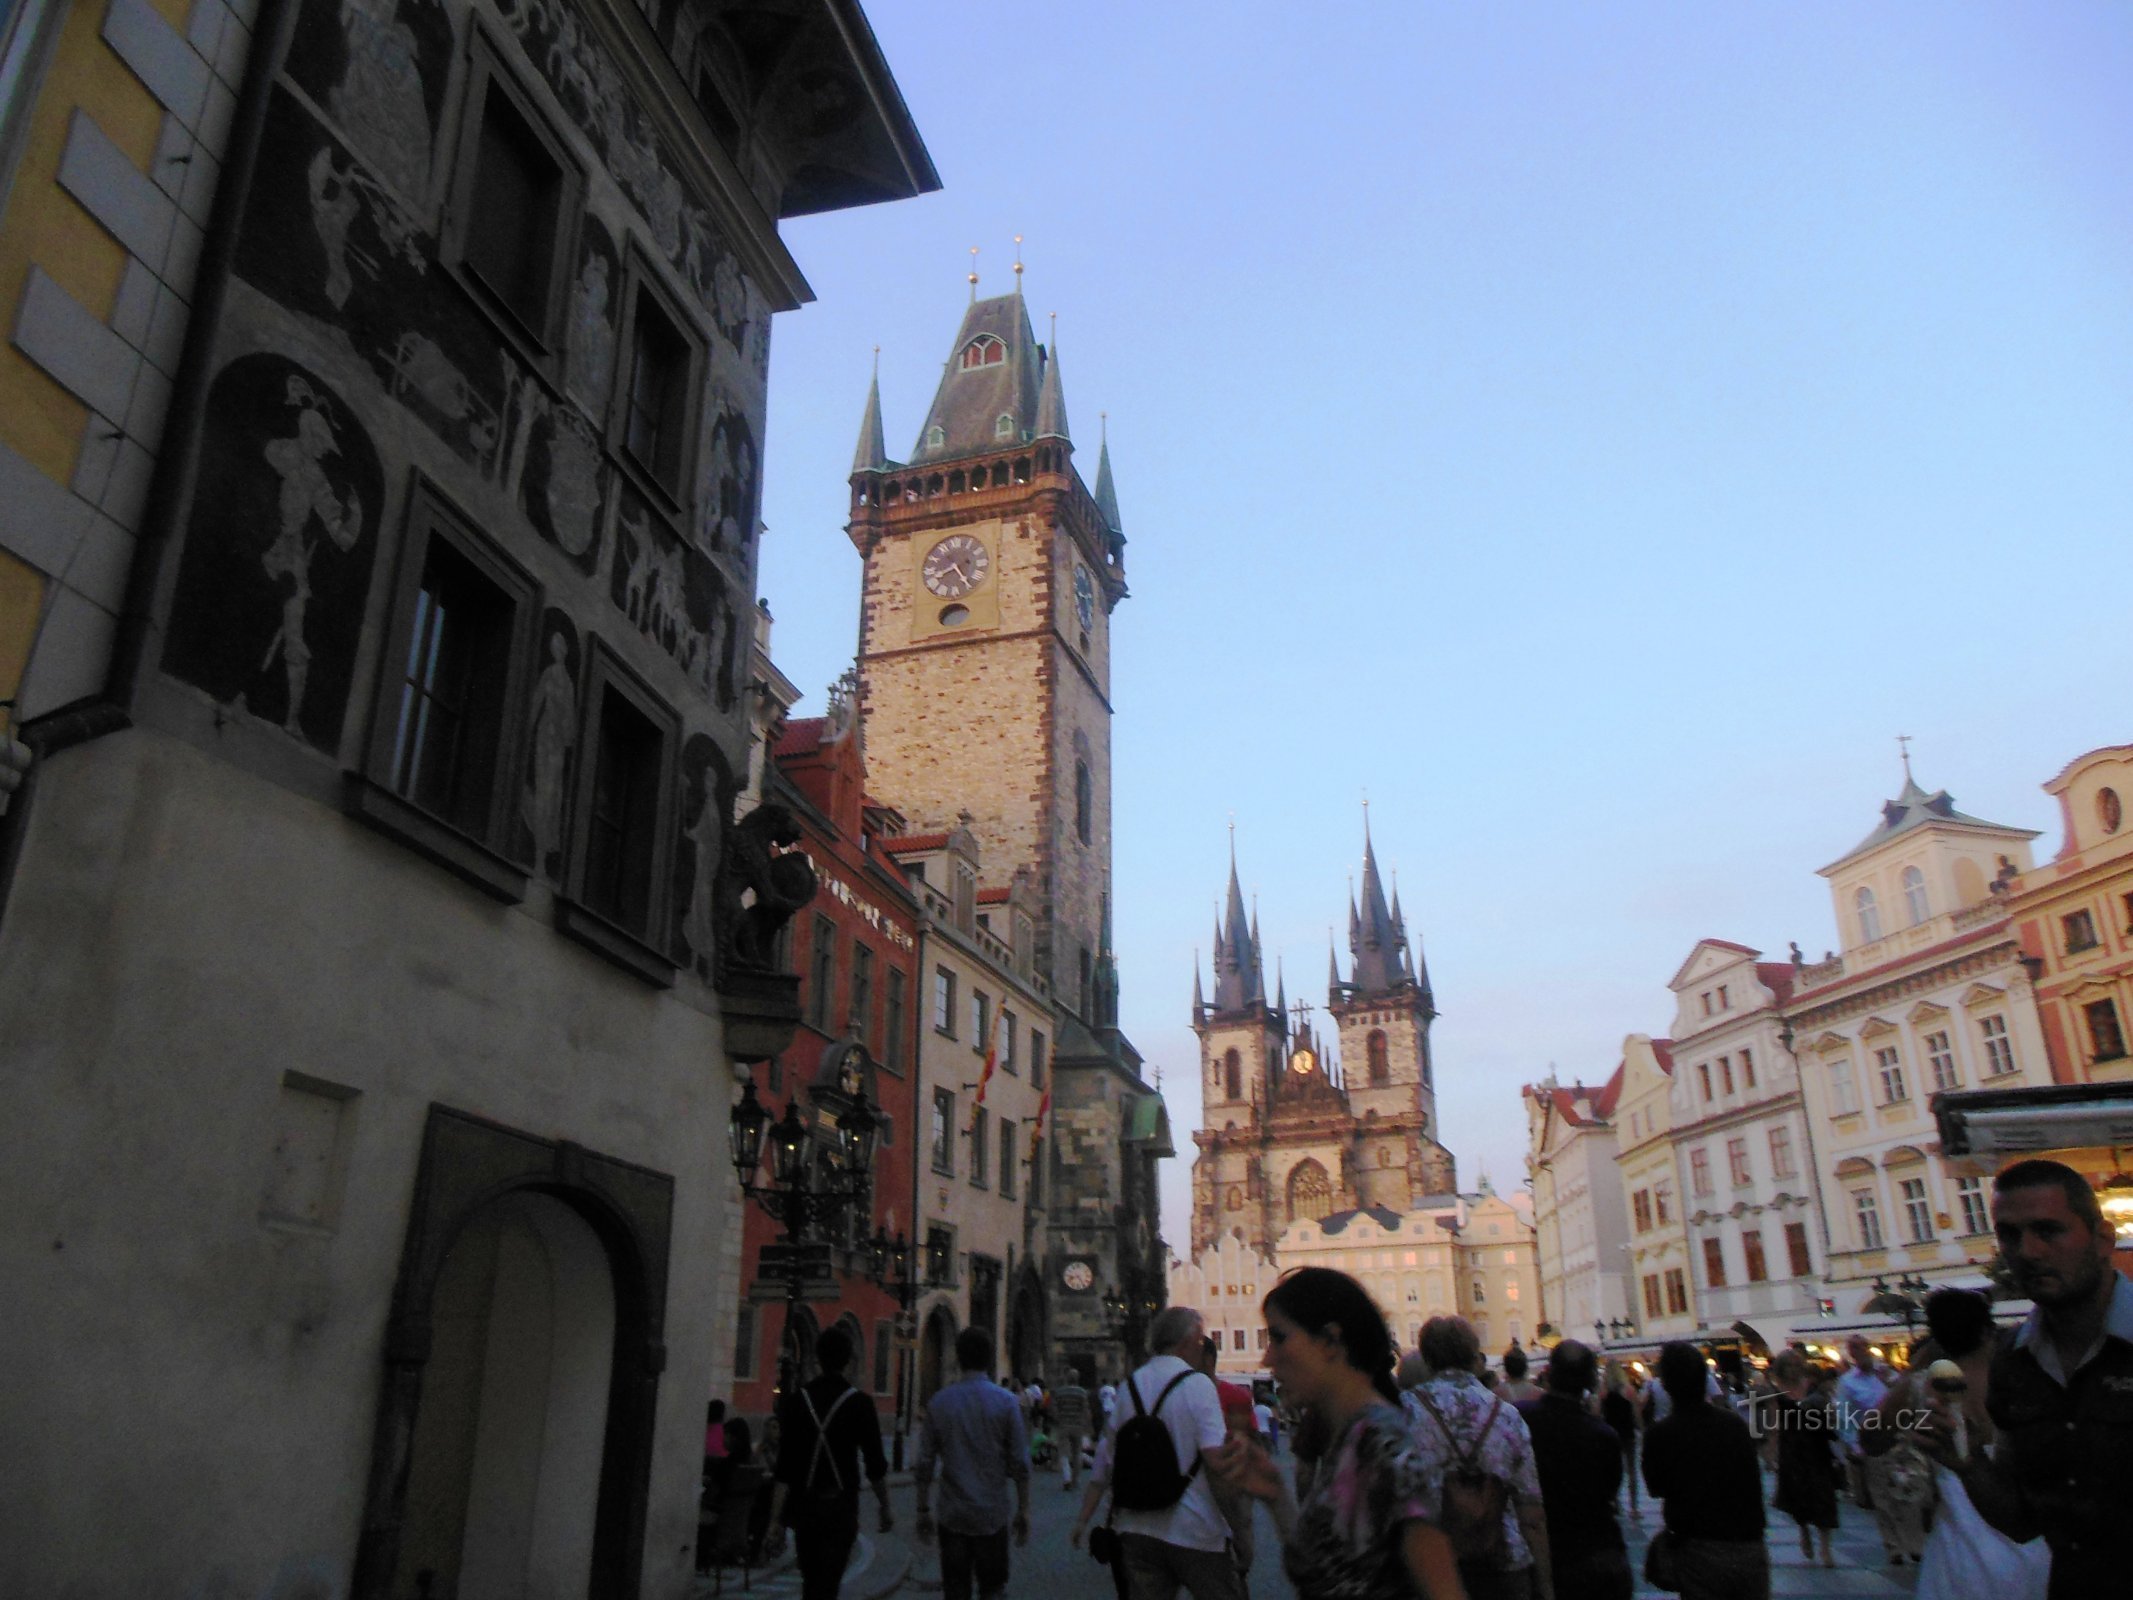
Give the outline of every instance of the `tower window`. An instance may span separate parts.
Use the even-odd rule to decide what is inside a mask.
[[[1906,866],[1900,876],[1910,924],[1915,926],[1926,921],[1929,914],[1929,902],[1924,876],[1916,866]]]
[[[1226,1054],[1224,1061],[1224,1085],[1227,1098],[1234,1101],[1242,1098],[1241,1068],[1241,1054],[1235,1049],[1231,1049]]]
[[[929,448],[940,448],[946,444],[945,429],[937,424],[928,429],[927,442]]]
[[[1092,843],[1093,782],[1087,760],[1077,759],[1075,767],[1074,794],[1075,833],[1084,845]]]
[[[1372,1030],[1367,1040],[1368,1077],[1371,1086],[1383,1086],[1389,1083],[1389,1064],[1387,1038],[1383,1030]]]
[[[1014,416],[1007,413],[1001,413],[996,420],[995,429],[995,439],[1013,439],[1017,432]]]
[[[980,335],[964,347],[958,360],[962,371],[1002,364],[1006,356],[1005,346],[999,339],[991,335]]]
[[[1877,942],[1882,936],[1881,925],[1876,897],[1870,888],[1860,887],[1854,896],[1854,905],[1862,944]]]

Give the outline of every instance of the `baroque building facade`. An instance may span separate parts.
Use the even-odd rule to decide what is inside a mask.
[[[1233,850],[1223,912],[1215,928],[1211,1003],[1194,971],[1193,1026],[1199,1040],[1203,1117],[1193,1178],[1192,1250],[1195,1259],[1228,1235],[1269,1259],[1289,1226],[1370,1207],[1400,1216],[1424,1201],[1456,1193],[1454,1160],[1437,1134],[1434,1067],[1428,1030],[1437,1013],[1425,964],[1410,944],[1396,893],[1388,900],[1366,823],[1360,897],[1351,896],[1349,912],[1350,977],[1342,980],[1337,958],[1330,958],[1327,1006],[1336,1046],[1330,1053],[1306,1005],[1289,1016],[1283,982],[1269,1003],[1256,917],[1247,917]]]
[[[1111,625],[1127,593],[1124,536],[1106,440],[1090,486],[1076,467],[1058,352],[1035,339],[1018,281],[1012,294],[971,298],[909,461],[889,459],[877,381],[868,394],[850,480],[849,537],[863,559],[858,677],[871,783],[919,835],[962,836],[1003,899],[980,914],[1002,924],[986,937],[1011,956],[1030,1016],[1048,1004],[1050,1051],[1041,1090],[1031,1078],[1006,1116],[1026,1131],[1036,1163],[1015,1205],[1041,1194],[1041,1221],[1012,1253],[1006,1233],[977,1255],[1009,1274],[995,1299],[929,1312],[928,1336],[952,1337],[951,1319],[1005,1303],[1011,1360],[1097,1378],[1117,1376],[1165,1294],[1167,1251],[1157,1233],[1156,1163],[1173,1153],[1162,1098],[1143,1081],[1140,1056],[1118,1026],[1118,973],[1108,937],[1111,884]],[[972,1040],[932,1047],[955,1122],[974,1111]],[[1007,1213],[996,1188],[982,1205],[969,1190],[975,1148],[952,1162],[963,1188],[948,1187],[957,1209]],[[955,1230],[958,1273],[970,1267],[971,1237],[944,1215],[945,1201],[927,1223]],[[1003,986],[973,972],[958,982]]]
[[[0,1444],[26,1471],[0,1481],[0,1590],[81,1595],[519,1593],[680,1596],[693,1585],[704,1403],[730,1369],[738,1195],[725,1151],[738,1065],[775,1056],[792,1031],[794,984],[773,962],[779,922],[815,889],[779,807],[732,822],[745,768],[769,321],[810,296],[775,221],[938,187],[887,65],[853,6],[816,0],[398,0],[117,0],[14,8],[9,85],[40,83],[13,194],[50,226],[7,231],[11,397],[0,606],[20,616],[26,565],[39,576],[19,738],[34,756],[0,837],[3,1233],[19,1303],[0,1329],[11,1385]]]
[[[1617,1103],[1623,1089],[1624,1069],[1619,1067],[1602,1086],[1561,1086],[1551,1078],[1524,1091],[1528,1130],[1528,1167],[1533,1205],[1542,1313],[1558,1335],[1583,1339],[1594,1323],[1611,1323],[1627,1311],[1627,1234],[1620,1194]]]

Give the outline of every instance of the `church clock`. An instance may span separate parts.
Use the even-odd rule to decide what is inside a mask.
[[[1095,610],[1095,589],[1093,580],[1087,568],[1077,563],[1074,578],[1074,596],[1075,608],[1081,631],[1086,634],[1093,626]]]
[[[990,559],[983,543],[968,534],[956,534],[942,540],[927,554],[922,569],[923,581],[932,593],[945,599],[961,599],[978,587],[988,574]]]

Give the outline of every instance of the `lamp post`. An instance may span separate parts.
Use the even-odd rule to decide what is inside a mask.
[[[906,1347],[898,1364],[892,1467],[902,1470],[907,1429],[909,1344],[917,1335],[914,1305],[919,1292],[947,1282],[945,1264],[932,1246],[914,1248],[900,1228],[893,1239],[879,1226],[873,1236],[863,1242],[866,1262],[865,1277],[896,1295],[899,1306],[898,1332]]]

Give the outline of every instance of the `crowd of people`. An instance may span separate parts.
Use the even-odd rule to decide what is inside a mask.
[[[1173,1305],[1151,1322],[1148,1359],[1116,1386],[994,1379],[991,1337],[973,1328],[957,1338],[960,1378],[930,1397],[915,1464],[918,1538],[939,1543],[944,1600],[1002,1595],[1014,1546],[1028,1540],[1032,1465],[1083,1491],[1071,1538],[1107,1564],[1121,1600],[1242,1600],[1258,1551],[1256,1507],[1268,1509],[1288,1579],[1308,1600],[1626,1600],[1635,1587],[1623,1521],[1642,1521],[1639,1487],[1661,1510],[1644,1559],[1646,1581],[1692,1600],[1769,1600],[1766,1504],[1795,1524],[1803,1555],[1833,1566],[1840,1493],[1872,1513],[1891,1564],[1917,1563],[1922,1600],[2062,1600],[2121,1591],[2114,1521],[2133,1489],[2133,1287],[2114,1269],[2115,1234],[2079,1173],[2045,1160],[2016,1163],[1994,1181],[1994,1221],[2003,1260],[2034,1308],[2019,1326],[1997,1330],[1987,1300],[1949,1288],[1926,1298],[1926,1331],[1897,1372],[1864,1337],[1851,1340],[1843,1368],[1816,1368],[1798,1348],[1779,1352],[1752,1388],[1739,1367],[1721,1376],[1694,1344],[1665,1344],[1650,1383],[1566,1338],[1537,1359],[1514,1345],[1493,1371],[1463,1318],[1433,1318],[1404,1354],[1365,1288],[1345,1273],[1310,1267],[1288,1274],[1263,1300],[1270,1395],[1224,1380],[1200,1311]],[[817,1348],[823,1374],[789,1396],[775,1421],[773,1526],[798,1529],[805,1600],[831,1600],[858,1532],[861,1484],[873,1487],[883,1529],[892,1526],[876,1413],[842,1376],[852,1353],[833,1329]],[[751,1448],[745,1424],[713,1411],[705,1451],[746,1464]]]

